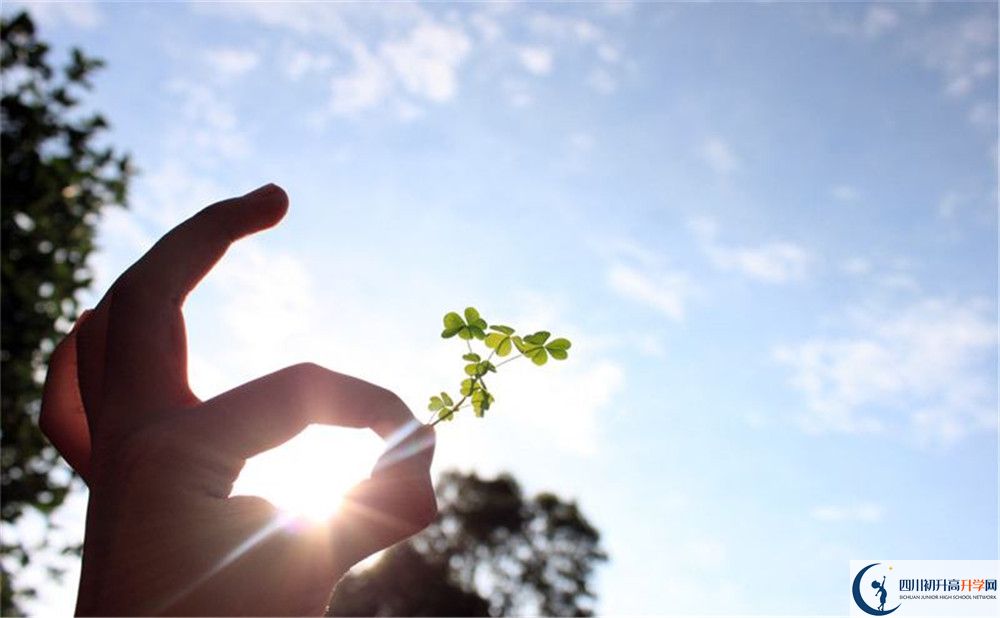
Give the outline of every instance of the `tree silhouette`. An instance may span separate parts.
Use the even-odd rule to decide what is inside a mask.
[[[589,584],[595,566],[608,558],[600,546],[600,535],[574,504],[547,492],[527,499],[515,479],[505,474],[491,480],[449,471],[438,480],[439,520],[420,534],[386,552],[372,568],[345,577],[335,589],[328,615],[439,616],[535,615],[592,616],[594,596]]]
[[[117,154],[111,147],[94,145],[107,123],[100,114],[80,112],[80,93],[91,87],[89,76],[103,64],[74,48],[67,64],[57,71],[47,62],[48,46],[37,38],[33,21],[23,12],[0,22],[3,79],[2,102],[2,203],[0,227],[2,231],[2,408],[2,467],[0,520],[8,527],[0,546],[0,614],[20,613],[17,600],[35,593],[29,588],[16,588],[9,564],[28,565],[36,548],[26,548],[12,527],[30,508],[47,516],[65,499],[72,477],[37,427],[41,383],[49,352],[78,311],[77,294],[92,282],[87,263],[94,246],[94,234],[100,211],[109,204],[124,205],[130,174],[128,157]]]

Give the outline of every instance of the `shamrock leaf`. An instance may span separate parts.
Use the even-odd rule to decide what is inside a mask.
[[[485,339],[485,345],[491,349],[496,351],[497,356],[502,357],[506,356],[511,352],[512,344],[511,335],[506,333],[495,332],[487,335]]]
[[[443,321],[445,327],[441,335],[444,338],[451,338],[463,328],[467,326],[459,314],[455,312],[449,312],[444,316]]]
[[[552,358],[558,360],[565,360],[568,356],[568,350],[571,346],[571,342],[567,339],[563,338],[558,338],[551,341],[544,346],[545,349]]]

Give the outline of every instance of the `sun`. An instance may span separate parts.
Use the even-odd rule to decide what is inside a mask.
[[[339,509],[344,495],[355,485],[368,477],[375,462],[384,449],[384,443],[371,431],[312,425],[285,444],[248,460],[233,488],[231,495],[255,495],[267,499],[284,512],[318,522],[328,518]]]

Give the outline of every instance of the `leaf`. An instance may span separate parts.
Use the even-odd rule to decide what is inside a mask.
[[[568,350],[571,346],[571,342],[567,339],[563,338],[558,338],[548,343],[544,347],[552,357],[553,359],[560,360],[565,360],[568,356]]]
[[[489,333],[485,338],[485,344],[488,348],[497,350],[502,341],[509,339],[510,338],[506,336],[498,333]]]
[[[472,363],[467,365],[466,365],[464,369],[466,374],[473,377],[478,375],[478,371],[479,365],[478,363]]]
[[[548,359],[548,355],[545,349],[540,347],[529,351],[524,355],[531,359],[533,363],[539,366],[546,364]]]
[[[477,309],[470,306],[465,309],[464,313],[466,320],[467,324],[472,324],[480,320],[480,315]]]
[[[523,338],[526,343],[538,345],[543,345],[551,334],[547,331],[539,331]]]
[[[524,343],[521,337],[515,336],[511,338],[513,343],[518,350],[523,353],[525,352],[527,348]]]
[[[562,338],[558,338],[545,345],[545,346],[550,352],[555,349],[567,350],[571,347],[571,343],[568,339]]]
[[[485,327],[485,321],[482,328],[477,325],[472,325],[468,327],[473,336],[482,341],[486,336],[484,329]]]
[[[460,328],[465,325],[465,323],[457,312],[449,312],[444,316],[443,321],[446,330]]]
[[[473,380],[468,378],[461,381],[460,391],[463,396],[468,396],[472,393],[473,389]]]
[[[451,407],[455,404],[454,403],[451,397],[445,392],[441,392],[441,398],[446,406]]]
[[[435,411],[441,409],[444,405],[444,404],[441,398],[437,396],[432,396],[428,405],[428,411]]]
[[[502,325],[490,325],[490,329],[506,335],[513,335],[515,331],[514,329],[508,326]]]
[[[454,410],[445,408],[441,410],[438,414],[438,418],[444,420],[451,421],[454,417]]]
[[[480,355],[475,353],[470,353],[463,355],[463,359],[467,361],[474,362],[479,362],[481,359]]]
[[[458,334],[461,339],[466,340],[471,340],[474,336],[472,332],[468,326],[463,326],[458,330]]]
[[[455,328],[447,328],[443,330],[441,334],[442,338],[450,338],[457,334],[462,327]]]
[[[501,357],[505,357],[510,353],[512,348],[511,340],[508,336],[500,342],[496,349],[497,355]]]

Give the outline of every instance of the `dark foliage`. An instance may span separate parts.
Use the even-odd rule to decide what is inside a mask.
[[[491,480],[449,471],[438,482],[440,516],[432,526],[415,537],[389,551],[370,569],[346,576],[334,591],[329,615],[401,616],[408,615],[472,616],[507,615],[592,616],[594,595],[589,585],[595,566],[608,558],[599,545],[600,535],[574,504],[547,492],[527,499],[516,481],[506,474]]]
[[[94,246],[95,227],[102,207],[125,204],[130,171],[128,157],[95,142],[108,125],[101,115],[81,110],[80,94],[91,87],[89,77],[103,64],[74,48],[66,65],[57,70],[48,63],[48,46],[39,40],[29,15],[22,13],[2,21],[2,171],[0,203],[2,215],[2,381],[2,469],[0,518],[7,526],[16,522],[31,508],[47,516],[64,501],[72,477],[59,469],[61,460],[37,428],[41,384],[48,355],[63,331],[78,313],[76,295],[92,282],[87,263]],[[27,565],[35,549],[5,535],[0,550],[3,560],[1,614],[18,613],[17,599],[34,591],[17,587],[6,567],[10,564]]]

